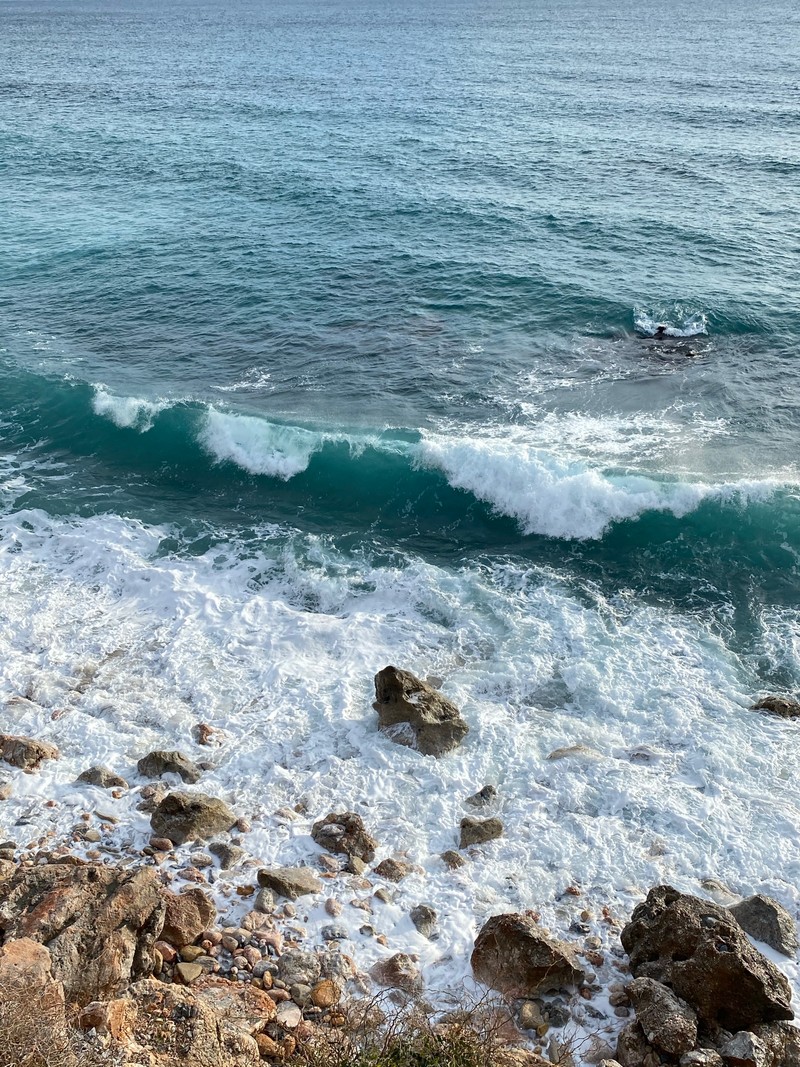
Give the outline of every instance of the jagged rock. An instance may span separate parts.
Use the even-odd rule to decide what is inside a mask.
[[[117,994],[135,980],[150,975],[154,967],[153,948],[162,926],[165,908],[157,875],[153,869],[124,870],[120,868],[89,865],[48,864],[41,866],[18,868],[12,877],[0,883],[0,940],[28,937],[42,944],[49,950],[54,978],[62,982],[67,999],[80,1005]]]
[[[178,846],[189,840],[209,838],[219,833],[229,831],[237,820],[235,815],[222,800],[200,793],[171,792],[162,799],[151,816],[151,826],[157,835],[167,838]]]
[[[615,1058],[622,1067],[643,1067],[644,1064],[652,1062],[653,1055],[660,1062],[658,1055],[649,1043],[639,1023],[634,1020],[623,1028],[618,1036]]]
[[[420,904],[411,909],[410,914],[411,921],[419,932],[425,937],[430,939],[435,930],[438,921],[436,911],[428,905],[424,904]]]
[[[320,893],[323,889],[323,884],[310,868],[304,867],[284,867],[286,868],[260,869],[257,876],[259,885],[272,890],[276,893],[289,899],[294,900],[303,895]]]
[[[139,760],[137,766],[139,773],[148,778],[158,778],[167,773],[174,773],[179,775],[183,781],[189,784],[195,784],[202,775],[202,769],[184,754],[176,750],[155,750]]]
[[[273,892],[267,888],[261,888],[257,894],[253,906],[253,911],[266,915],[271,914],[275,908],[275,898]]]
[[[732,1031],[747,1029],[755,1025],[793,1018],[790,986],[781,972],[753,947],[731,913],[716,904],[683,894],[668,886],[659,886],[650,891],[645,902],[637,906],[621,934],[622,943],[630,957],[631,972],[637,977],[650,977],[667,985],[693,1007],[701,1021]]]
[[[410,870],[410,864],[390,858],[386,858],[373,869],[373,873],[377,875],[393,882],[398,882],[407,876]]]
[[[698,1048],[683,1055],[680,1059],[680,1067],[724,1067],[722,1057],[714,1049]]]
[[[767,944],[774,949],[789,957],[793,957],[798,947],[798,941],[796,924],[789,913],[779,902],[768,896],[757,894],[729,908],[741,927],[754,938]]]
[[[214,1010],[219,1018],[254,1036],[262,1031],[267,1024],[276,1018],[276,1003],[264,992],[248,983],[233,983],[224,978],[212,975],[206,975],[193,983],[192,990],[195,1000],[205,1004]]]
[[[788,1024],[782,1022],[753,1028],[754,1035],[768,1050],[772,1058],[771,1067],[800,1067],[800,1030]]]
[[[356,972],[353,960],[348,956],[336,950],[329,950],[319,954],[319,958],[322,978],[331,980],[342,987],[349,979],[353,978]]]
[[[471,960],[473,972],[478,980],[509,997],[529,998],[538,994],[577,984],[583,979],[583,972],[577,962],[574,951],[569,945],[551,938],[542,931],[531,918],[523,914],[509,913],[492,917],[485,924],[477,936]]]
[[[459,847],[463,849],[472,845],[481,844],[493,840],[502,836],[504,828],[501,820],[497,818],[491,818],[483,820],[473,817],[466,817],[461,820],[460,827],[460,836]]]
[[[722,1046],[721,1053],[723,1060],[728,1067],[772,1067],[772,1056],[764,1044],[753,1033],[746,1031],[739,1031]]]
[[[454,870],[465,866],[467,861],[455,850],[448,850],[441,854],[441,858],[446,865],[451,869]]]
[[[28,938],[7,941],[0,949],[0,1062],[49,1063],[48,1054],[61,1049],[58,1059],[58,1067],[71,1067],[76,1063],[75,1056],[66,1047],[67,1028],[65,1014],[65,1001],[62,983],[53,978],[50,954],[42,945]]]
[[[497,790],[493,785],[487,784],[480,790],[465,800],[465,804],[477,808],[481,808],[485,807],[494,801],[497,796]]]
[[[380,960],[372,967],[370,974],[380,985],[391,988],[396,988],[412,995],[419,995],[424,988],[422,978],[414,958],[404,953],[397,953],[386,959]]]
[[[370,863],[374,858],[378,842],[367,832],[360,816],[353,812],[330,813],[313,824],[311,832],[312,839],[326,851],[343,854],[360,859],[363,863]]]
[[[672,1055],[679,1056],[695,1047],[697,1040],[697,1018],[695,1012],[666,986],[649,978],[641,977],[630,983],[626,990],[636,1012],[636,1018],[649,1043]]]
[[[165,941],[179,948],[190,945],[196,940],[203,931],[210,929],[216,917],[216,907],[200,888],[191,888],[179,894],[164,890],[162,895],[165,903],[165,914],[163,928],[160,936]]]
[[[307,985],[313,987],[320,978],[321,974],[321,961],[319,956],[313,953],[299,950],[284,952],[280,957],[278,963],[278,975],[289,986],[297,984]]]
[[[44,760],[58,759],[60,755],[58,748],[54,745],[49,743],[19,736],[0,734],[0,759],[28,773],[36,771]]]
[[[751,710],[765,711],[782,718],[795,718],[800,717],[800,701],[791,698],[774,695],[763,698],[753,705]]]
[[[380,727],[396,742],[415,748],[421,753],[439,757],[458,747],[470,729],[455,705],[435,689],[409,672],[388,665],[375,676],[376,699],[373,707],[378,713]]]
[[[199,978],[189,987],[164,983],[151,979],[135,983],[125,997],[106,1006],[107,1013],[113,1013],[116,1019],[114,1050],[127,1054],[133,1063],[146,1062],[152,1067],[173,1067],[180,1062],[194,1067],[260,1067],[258,1044],[248,1031],[252,1013],[244,1012],[244,1020],[234,1012],[226,994],[234,997],[239,986],[230,984],[225,996],[224,1015],[213,997],[209,998],[203,984],[211,979]],[[264,1026],[274,1015],[274,1009],[262,1002],[265,1011]]]
[[[111,770],[106,766],[93,766],[84,771],[78,776],[77,781],[106,789],[117,788],[128,788],[128,784],[126,780]]]

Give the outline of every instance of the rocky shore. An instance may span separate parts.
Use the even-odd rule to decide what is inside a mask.
[[[0,841],[0,1019],[8,1048],[0,1065],[106,1063],[171,1067],[181,1063],[210,1067],[250,1067],[261,1061],[298,1061],[333,1038],[341,1050],[359,1006],[380,1004],[381,1019],[415,1005],[445,1029],[454,1007],[431,1000],[413,945],[391,942],[381,930],[381,909],[395,906],[397,886],[421,872],[401,852],[386,856],[362,817],[354,811],[309,812],[286,809],[275,814],[289,825],[308,819],[315,851],[306,865],[289,866],[248,853],[248,822],[222,800],[194,789],[209,766],[175,750],[155,750],[138,759],[137,807],[150,819],[151,836],[145,847],[115,856],[103,851],[103,841],[119,829],[100,801],[66,840]],[[791,986],[769,953],[795,958],[798,946],[796,922],[778,902],[761,894],[725,906],[659,884],[627,918],[585,904],[579,886],[567,885],[562,900],[575,913],[566,938],[552,936],[536,911],[495,914],[479,930],[470,950],[475,990],[453,991],[455,1003],[498,1021],[493,1057],[520,1067],[590,1063],[631,1067],[793,1067],[800,1064],[800,1032],[792,1026]],[[462,744],[469,728],[457,709],[434,685],[389,666],[375,678],[378,724],[393,740],[437,759]],[[506,832],[495,812],[497,790],[487,784],[463,800],[468,813],[458,828],[459,848],[444,852],[438,861],[456,877],[473,853]],[[10,769],[4,795],[13,792],[13,774],[35,774],[44,761],[58,759],[58,750],[46,741],[7,734],[0,736],[0,757]],[[421,898],[408,909],[409,930],[427,942],[438,941],[440,916]],[[78,782],[94,791],[129,792],[128,781],[108,768],[94,765],[80,774]],[[756,710],[793,718],[800,709],[784,698],[760,701]],[[378,960],[363,970],[353,933],[380,949]],[[197,723],[195,744],[212,747],[214,730]],[[35,1059],[39,1046],[50,1048],[51,1059]]]

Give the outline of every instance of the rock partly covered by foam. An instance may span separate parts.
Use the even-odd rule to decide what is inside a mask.
[[[120,993],[134,980],[151,975],[154,968],[154,944],[162,929],[165,907],[157,874],[153,869],[124,870],[120,868],[88,865],[49,864],[44,866],[20,867],[11,878],[0,882],[0,933],[2,939],[29,938],[43,945],[49,950],[54,978],[62,982],[68,1000],[80,1004]]]
[[[0,759],[28,773],[36,771],[44,760],[58,759],[60,755],[58,748],[50,743],[19,736],[0,734]]]
[[[779,902],[768,896],[757,894],[729,908],[741,927],[754,938],[765,943],[774,949],[789,957],[794,956],[798,946],[797,927],[790,914]]]
[[[764,711],[782,718],[796,718],[800,717],[800,701],[784,696],[770,695],[761,699],[752,706],[751,710]]]
[[[670,886],[659,886],[650,891],[645,902],[637,906],[621,935],[622,943],[629,955],[633,976],[651,978],[668,986],[695,1010],[700,1021],[732,1031],[746,1030],[755,1025],[792,1019],[790,986],[783,974],[752,945],[734,917],[728,910],[710,902],[680,893]]]
[[[476,939],[471,960],[472,968],[476,979],[510,997],[526,998],[582,982],[584,974],[571,947],[550,937],[527,914],[509,913],[492,917],[483,926]]]
[[[201,767],[184,754],[177,750],[155,750],[138,760],[137,767],[139,773],[146,777],[157,778],[167,773],[173,773],[179,775],[183,781],[189,784],[194,784],[199,780],[203,772]]]
[[[128,789],[128,783],[124,778],[114,772],[109,768],[102,765],[97,765],[89,768],[81,773],[77,779],[78,782],[97,786],[104,789],[121,788]]]
[[[332,813],[314,823],[310,834],[316,843],[328,851],[358,858],[365,863],[370,863],[374,858],[378,842],[367,831],[360,816],[353,812]]]
[[[486,843],[502,836],[504,828],[501,820],[497,818],[481,819],[473,817],[466,817],[461,820],[460,829],[459,847],[463,849],[473,845]]]
[[[397,953],[390,957],[379,961],[372,967],[370,974],[377,983],[386,987],[399,989],[412,995],[419,995],[424,987],[423,980],[416,964],[416,958],[403,953]]]
[[[282,868],[264,868],[259,870],[257,876],[259,885],[291,900],[297,899],[299,896],[320,893],[324,888],[322,882],[310,868],[304,867],[284,867]]]
[[[470,729],[455,705],[430,685],[410,673],[388,665],[375,676],[376,699],[373,706],[378,713],[380,727],[386,731],[393,740],[414,748],[426,755],[442,756],[459,746]]]
[[[151,817],[151,823],[154,833],[170,840],[179,846],[189,840],[210,838],[217,834],[230,830],[237,823],[237,817],[223,801],[202,793],[172,792],[163,798],[156,807]]]

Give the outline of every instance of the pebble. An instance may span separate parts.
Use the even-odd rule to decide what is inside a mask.
[[[288,1000],[278,1005],[277,1013],[277,1020],[279,1024],[285,1028],[293,1029],[297,1027],[302,1019],[302,1013],[300,1007]]]
[[[329,924],[321,928],[321,936],[324,941],[329,941],[346,940],[349,935],[347,928],[340,924]]]
[[[338,917],[342,912],[343,908],[340,902],[332,898],[326,899],[324,907],[327,914],[332,917]]]

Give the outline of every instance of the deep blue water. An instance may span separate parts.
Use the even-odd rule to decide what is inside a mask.
[[[800,11],[796,4],[498,0],[175,3],[0,0],[0,430],[10,479],[24,469],[25,485],[7,507],[66,517],[113,513],[165,527],[164,552],[204,551],[211,543],[257,546],[264,523],[329,542],[375,564],[418,556],[448,568],[496,562],[548,568],[579,590],[626,591],[679,612],[712,611],[734,620],[731,641],[746,648],[763,607],[798,608],[796,565],[800,548],[797,451],[800,306]],[[686,335],[662,343],[647,337],[659,321]]]

